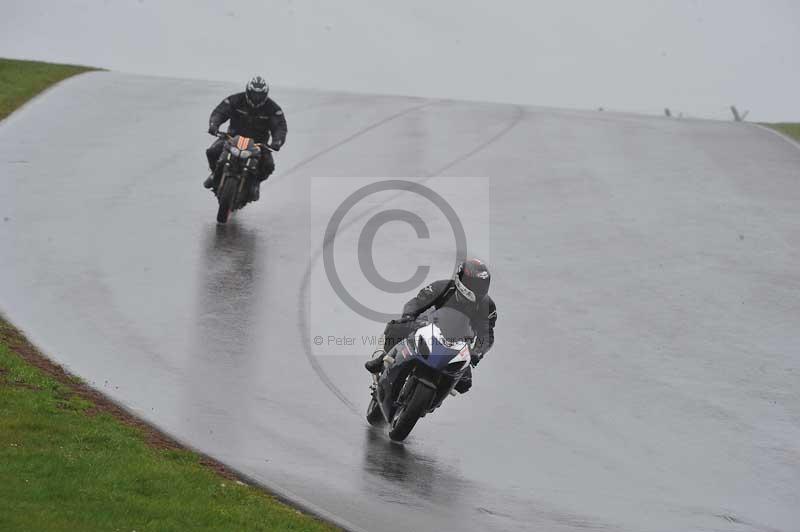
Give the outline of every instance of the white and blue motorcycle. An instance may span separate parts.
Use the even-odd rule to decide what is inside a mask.
[[[447,396],[452,393],[455,385],[470,365],[474,336],[469,319],[466,315],[452,308],[443,307],[432,312],[422,319],[423,326],[393,347],[384,357],[384,370],[378,375],[373,375],[372,398],[367,410],[367,420],[372,425],[389,424],[389,437],[394,441],[402,441],[407,437],[419,419],[439,407]]]

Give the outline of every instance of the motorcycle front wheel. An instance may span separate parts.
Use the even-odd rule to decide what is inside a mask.
[[[404,407],[400,407],[401,411],[397,413],[392,421],[389,436],[392,441],[403,441],[411,431],[420,417],[425,413],[432,403],[435,395],[435,390],[418,382],[412,395]]]
[[[235,198],[238,188],[238,179],[225,179],[221,189],[218,195],[219,206],[217,216],[217,222],[221,224],[226,223],[233,208]]]
[[[366,418],[369,424],[373,426],[381,426],[386,423],[383,414],[377,401],[373,396],[371,399],[367,409]]]

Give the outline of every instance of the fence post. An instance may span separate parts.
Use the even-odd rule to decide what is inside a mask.
[[[741,115],[736,107],[737,106],[731,105],[730,108],[734,117],[734,120],[738,122],[743,122],[746,118],[749,113],[749,109],[743,113]]]

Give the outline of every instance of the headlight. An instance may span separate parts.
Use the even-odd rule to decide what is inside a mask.
[[[240,156],[242,159],[246,159],[251,157],[252,153],[250,150],[243,150],[240,152]]]
[[[231,154],[236,157],[238,157],[240,153],[240,151],[239,149],[235,147],[231,147],[230,150]]]

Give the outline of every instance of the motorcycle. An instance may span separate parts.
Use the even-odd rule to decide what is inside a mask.
[[[265,144],[257,143],[251,138],[239,135],[232,136],[225,132],[219,132],[217,136],[225,140],[224,148],[220,162],[223,164],[222,175],[216,190],[218,205],[217,222],[223,224],[227,222],[231,213],[244,207],[251,200],[248,193],[250,180],[258,179],[257,173],[262,150],[276,151]]]
[[[370,388],[372,396],[366,415],[367,420],[373,427],[389,423],[389,438],[394,441],[402,441],[407,437],[419,419],[438,408],[449,394],[455,395],[454,387],[470,365],[474,336],[469,319],[466,315],[452,308],[443,307],[430,313],[423,321],[423,325],[391,349],[384,358],[384,370],[378,375],[373,375],[373,382]]]

